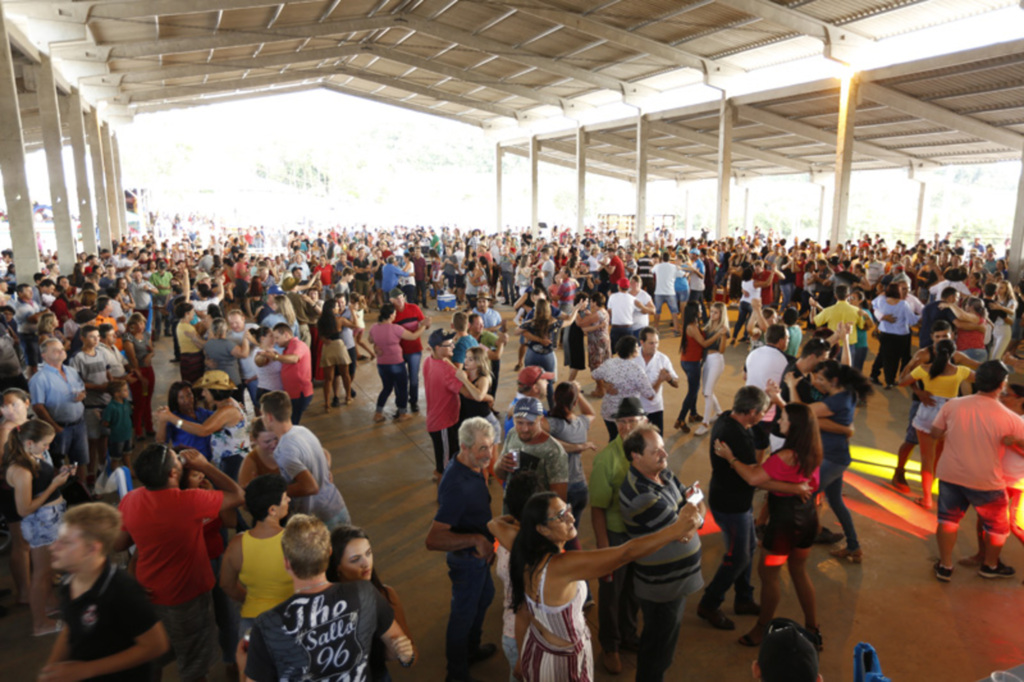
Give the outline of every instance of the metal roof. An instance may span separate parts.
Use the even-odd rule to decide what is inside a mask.
[[[641,105],[660,93],[702,84],[729,90],[730,80],[764,68],[822,54],[842,61],[874,41],[1018,5],[1015,0],[611,0],[325,0],[284,2],[267,0],[2,0],[5,13],[18,29],[10,41],[25,64],[39,61],[37,52],[50,53],[66,87],[75,87],[113,123],[129,121],[136,114],[313,88],[324,88],[487,128],[505,128],[585,113],[588,109],[614,101]],[[913,162],[962,163],[1019,158],[1024,106],[1024,45],[1017,44],[989,59],[961,57],[940,68],[882,69],[866,78],[857,120],[858,168],[893,167]],[[834,146],[821,135],[834,134],[839,82],[835,80],[738,98],[734,172],[770,174],[830,168]],[[658,113],[650,162],[651,178],[694,178],[714,176],[717,106]],[[596,172],[632,176],[636,129],[627,123],[592,132],[588,154]],[[1004,132],[991,138],[908,111],[901,97],[952,113],[957,124],[970,121]],[[543,159],[573,162],[574,136],[543,139]],[[20,99],[28,142],[36,141],[32,93]]]

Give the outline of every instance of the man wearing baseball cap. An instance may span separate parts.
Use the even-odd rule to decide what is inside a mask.
[[[520,371],[517,378],[517,392],[509,407],[504,427],[507,435],[514,427],[513,418],[517,403],[524,397],[531,397],[541,400],[546,400],[547,394],[548,382],[554,379],[554,373],[546,372],[540,366],[527,366]]]
[[[448,330],[437,329],[431,334],[428,340],[431,352],[423,363],[423,368],[426,402],[426,425],[433,444],[435,459],[434,481],[439,481],[449,461],[458,451],[458,427],[460,404],[459,392],[463,382],[458,378],[456,368],[451,361],[454,346],[455,332]]]
[[[400,344],[402,349],[403,361],[406,365],[409,383],[408,389],[409,405],[411,413],[418,413],[419,379],[421,361],[423,349],[421,338],[409,340],[401,340]],[[407,302],[405,294],[401,288],[396,286],[389,291],[389,298],[396,311],[394,323],[413,331],[418,329],[420,321],[426,319],[419,306]]]
[[[823,679],[819,672],[819,657],[816,649],[817,637],[790,619],[776,618],[769,624],[760,648],[758,658],[752,665],[753,679],[768,682],[819,682]]]
[[[514,428],[508,432],[502,450],[502,455],[494,469],[496,476],[503,481],[517,470],[535,471],[542,488],[553,491],[563,500],[567,500],[568,478],[568,456],[560,443],[541,429],[541,421],[544,417],[544,411],[540,401],[534,397],[524,397],[517,401],[513,414]]]

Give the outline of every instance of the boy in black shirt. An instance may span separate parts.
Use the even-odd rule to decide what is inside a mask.
[[[169,639],[143,589],[122,569],[109,563],[108,556],[120,534],[122,525],[121,515],[115,508],[103,503],[89,503],[70,508],[65,515],[57,539],[51,547],[52,567],[67,574],[60,590],[61,617],[65,624],[39,677],[44,682],[87,679],[115,682],[146,682],[151,679],[151,663],[171,649]]]

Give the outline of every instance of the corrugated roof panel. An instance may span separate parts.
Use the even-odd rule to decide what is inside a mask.
[[[205,64],[209,56],[209,51],[205,50],[198,52],[179,53],[163,55],[160,59],[160,63],[166,66],[185,64]],[[157,59],[149,63],[151,68],[157,66]]]
[[[259,55],[270,55],[292,53],[297,53],[296,51],[305,44],[305,39],[298,38],[294,40],[265,43],[260,51]],[[310,47],[310,45],[306,45],[305,49],[316,49]],[[336,44],[336,41],[331,41],[331,45]]]
[[[730,64],[749,71],[776,65],[789,63],[808,58],[820,56],[822,52],[822,43],[815,39],[804,36],[799,36],[761,45],[753,44],[745,44],[742,48],[716,52],[712,57],[719,58],[726,58]],[[797,64],[793,68],[800,68]]]
[[[871,16],[864,16],[848,13],[842,18],[837,17],[836,23],[846,24],[852,22],[852,28],[878,39],[905,34],[1014,5],[1013,0],[929,0],[925,2],[896,2],[879,4],[899,6],[896,10],[879,12]],[[841,4],[848,0],[839,0]]]
[[[223,60],[245,60],[251,57],[254,51],[252,46],[241,46],[239,47],[218,49],[213,51],[213,55],[210,59],[211,62]]]

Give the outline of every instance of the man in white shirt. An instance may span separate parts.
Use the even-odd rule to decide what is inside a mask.
[[[648,326],[643,328],[639,333],[641,352],[633,360],[644,369],[655,391],[654,399],[650,400],[641,395],[640,400],[649,422],[657,426],[660,432],[664,432],[664,402],[662,385],[666,383],[675,388],[679,388],[678,377],[668,356],[659,351],[659,335],[656,329]]]
[[[636,302],[633,312],[633,320],[631,330],[632,335],[639,338],[639,332],[650,324],[649,316],[655,313],[652,296],[642,289],[642,278],[638,275],[633,275],[630,279],[629,293],[633,296]]]
[[[781,388],[784,375],[791,359],[785,353],[789,340],[789,332],[784,324],[771,324],[765,334],[766,345],[756,349],[748,354],[744,369],[747,385],[756,387],[766,391],[770,381]],[[773,404],[765,414],[761,422],[753,428],[755,447],[758,451],[758,462],[762,461],[770,443],[769,438],[771,425],[775,418],[777,409]]]
[[[677,276],[682,276],[679,267],[670,260],[670,253],[666,251],[660,255],[660,262],[651,269],[655,279],[654,300],[655,317],[660,317],[663,307],[667,304],[672,314],[672,325],[677,334],[681,331],[677,324],[677,319],[680,312],[675,291],[675,280]]]
[[[636,298],[630,293],[631,283],[626,277],[619,279],[617,283],[618,291],[610,295],[607,302],[607,306],[610,317],[610,342],[613,353],[619,339],[632,333],[632,327],[634,323],[633,312],[639,305]]]

